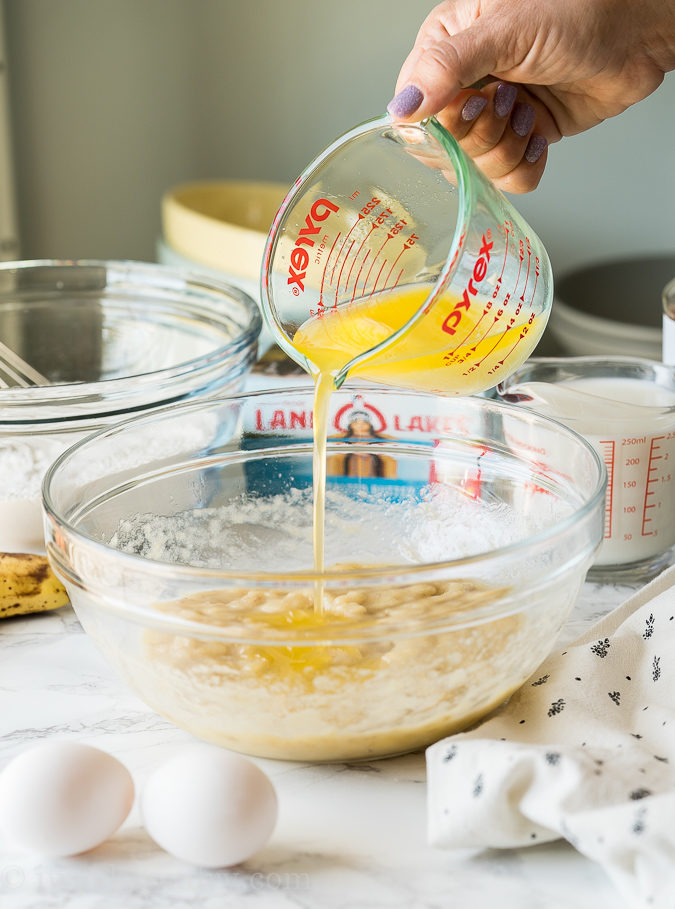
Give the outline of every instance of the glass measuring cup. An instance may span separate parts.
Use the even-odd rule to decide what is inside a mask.
[[[452,136],[433,118],[417,125],[396,124],[386,116],[358,126],[334,142],[301,174],[283,202],[273,222],[264,251],[261,280],[263,312],[278,345],[308,372],[329,371],[338,388],[348,375],[426,391],[467,394],[487,389],[518,367],[531,352],[545,327],[552,300],[552,271],[542,243],[506,199],[463,153]]]
[[[589,576],[597,580],[643,581],[653,576],[670,562],[675,541],[675,511],[673,507],[675,452],[675,367],[639,358],[609,357],[580,357],[576,358],[533,358],[498,386],[498,393],[505,400],[557,419],[584,436],[604,460],[608,478],[603,541]],[[510,443],[530,449],[533,443],[520,432]]]

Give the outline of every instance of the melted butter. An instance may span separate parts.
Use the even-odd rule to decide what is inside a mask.
[[[436,393],[470,394],[488,388],[500,380],[502,368],[504,376],[519,366],[533,349],[543,329],[542,317],[534,318],[527,306],[517,307],[509,318],[489,300],[474,302],[470,311],[460,309],[462,320],[448,322],[448,316],[460,301],[448,295],[439,300],[393,344],[350,370],[350,375],[382,384]],[[396,290],[332,309],[327,309],[303,323],[294,335],[293,344],[322,374],[335,375],[354,358],[389,338],[415,315],[429,294],[430,286],[422,286],[412,289]]]
[[[309,683],[314,675],[337,665],[347,665],[358,667],[359,671],[374,672],[380,663],[379,657],[368,656],[368,649],[353,645],[319,643],[304,645],[246,645],[246,658],[251,659],[261,658],[267,663],[268,671],[280,678],[296,675],[304,675]],[[340,626],[352,621],[350,617],[316,610],[316,600],[313,608],[294,609],[281,613],[262,613],[254,617],[254,624],[271,629],[279,630],[292,628],[295,632],[319,632],[324,628],[329,635],[340,635]]]

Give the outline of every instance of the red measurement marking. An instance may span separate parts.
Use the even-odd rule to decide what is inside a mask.
[[[498,361],[501,366],[503,366],[506,360],[510,357],[517,347],[526,336],[526,334],[521,332],[518,338],[512,348],[507,352],[502,360]]]
[[[385,259],[381,267],[369,296],[371,298],[374,293],[376,288],[380,277],[386,265],[388,260]]]
[[[521,302],[524,302],[524,296],[527,285],[529,280],[529,276],[531,263],[531,250],[530,243],[528,238],[526,238],[527,246],[527,257],[528,259],[526,276],[523,291],[520,297]]]
[[[512,292],[515,296],[517,289],[522,271],[522,267],[524,256],[522,249],[522,241],[519,241],[521,247],[519,255],[519,266],[517,278]]]
[[[329,262],[336,244],[338,240],[341,235],[341,232],[338,232],[332,245],[326,260],[322,277],[319,300],[319,309],[325,308],[325,304],[323,302],[323,295],[324,283]]]
[[[609,539],[612,534],[613,500],[614,486],[615,443],[614,440],[599,440],[598,444],[601,448],[603,459],[607,470],[608,480],[606,491],[605,506],[604,535],[604,539]]]
[[[334,273],[340,258],[341,253],[344,246],[344,241],[340,248],[336,256],[335,262],[332,269],[331,273],[330,282],[328,283],[332,284],[334,277]],[[340,234],[337,235],[340,236]]]
[[[501,272],[497,280],[500,285],[503,278],[504,273],[508,257],[509,239],[510,227],[511,222],[505,220],[504,225],[504,229],[506,237],[505,242],[505,254]]]
[[[350,235],[353,230],[359,223],[363,216],[359,215],[357,219],[352,225],[350,229],[344,239],[341,247],[337,255],[336,261],[333,267],[333,271],[331,275],[331,282],[332,284],[335,269],[339,260],[345,245]]]
[[[534,286],[532,289],[532,295],[530,298],[530,309],[532,309],[532,305],[534,302],[534,297],[537,292],[537,282],[539,279],[539,269],[535,267],[534,276]]]
[[[471,328],[468,334],[446,355],[445,359],[448,360],[454,355],[457,350],[467,345],[469,338],[473,335],[480,325],[486,315],[488,314],[489,310],[485,309],[479,320]],[[472,349],[474,352],[480,342],[487,336],[489,329],[482,337],[477,340]]]
[[[365,294],[365,290],[373,268],[377,259],[382,251],[383,247],[391,239],[388,235],[383,242],[380,248],[377,252],[372,262],[363,285],[362,294]],[[371,296],[373,291],[371,289]]]
[[[349,271],[345,285],[345,290],[348,289],[351,278],[352,272],[356,263],[359,254],[360,248],[359,248],[352,259],[352,263]]]
[[[657,502],[650,502],[649,499],[656,494],[652,486],[659,481],[658,472],[658,466],[654,462],[662,460],[663,456],[656,453],[661,450],[658,442],[664,438],[664,436],[656,436],[651,439],[648,461],[647,479],[643,507],[643,516],[641,532],[641,536],[654,535],[656,531],[646,529],[646,525],[652,521],[652,518],[648,516],[647,511],[657,506]]]
[[[363,247],[370,235],[377,228],[374,224],[364,237],[355,255],[358,257]]]
[[[359,280],[364,266],[369,257],[371,251],[372,250],[368,249],[365,256],[362,261],[360,268],[355,281],[351,301],[352,302],[354,301]]]
[[[396,279],[392,286],[392,289],[399,285],[398,284],[405,270],[406,269],[402,268],[399,273],[399,274]]]
[[[504,270],[509,259],[509,234],[510,232],[509,227],[510,221],[504,221],[504,232],[506,235],[506,242],[504,245],[504,260],[502,263],[502,270],[498,280],[501,281],[504,276]]]
[[[462,348],[456,348],[444,357],[444,361],[449,365],[454,364],[461,365],[469,361],[469,354],[465,353],[461,355]],[[488,328],[484,335],[477,339],[476,343],[470,350],[474,353],[479,345],[488,337],[491,329]],[[463,375],[467,375],[466,371]]]
[[[480,360],[476,362],[477,366],[481,365],[494,351],[499,345],[506,334],[510,329],[510,325],[498,337],[496,342],[490,350],[486,353],[483,356]],[[499,320],[496,316],[493,325]]]
[[[343,260],[338,277],[337,284],[335,290],[335,306],[337,306],[339,288],[343,270],[347,261],[352,248],[355,242],[353,239]]]
[[[365,235],[354,256],[349,272],[345,286],[345,291],[348,290],[352,272],[363,247],[371,233],[377,228],[374,224],[366,235]],[[356,289],[363,265],[368,257],[370,250],[367,250],[366,256],[364,258],[356,279],[351,299],[353,301],[356,293]],[[348,251],[346,258],[350,255]]]
[[[400,257],[401,257],[408,247],[404,246],[397,256],[393,262],[389,271],[386,279],[384,283],[384,287],[386,287],[392,272]]]

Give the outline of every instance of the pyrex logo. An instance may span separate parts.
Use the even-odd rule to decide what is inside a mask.
[[[297,295],[305,289],[304,284],[309,257],[308,248],[312,248],[315,244],[314,238],[319,232],[318,223],[326,220],[332,212],[339,211],[339,206],[323,197],[314,202],[305,220],[305,227],[301,228],[291,253],[290,258],[289,276],[287,282],[292,288],[293,294]]]
[[[474,265],[472,276],[463,292],[462,299],[456,303],[453,309],[446,317],[441,328],[450,335],[454,335],[465,312],[469,310],[472,302],[471,297],[475,297],[478,291],[477,286],[485,277],[494,241],[490,241],[489,236],[482,234],[482,245],[477,259]]]

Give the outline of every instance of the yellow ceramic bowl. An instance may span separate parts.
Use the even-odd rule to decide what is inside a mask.
[[[164,196],[162,202],[162,227],[164,240],[171,250],[194,263],[207,266],[233,277],[238,277],[258,282],[264,246],[268,231],[275,214],[288,189],[286,184],[256,181],[223,180],[191,183],[172,188]]]

